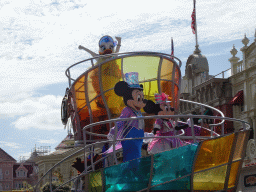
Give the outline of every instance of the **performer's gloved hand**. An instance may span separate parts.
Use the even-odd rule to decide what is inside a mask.
[[[187,124],[183,124],[185,125],[179,125],[175,126],[175,130],[179,130],[188,128],[190,126]]]
[[[154,127],[153,131],[154,136],[158,130],[159,132],[159,129],[155,128]]]
[[[84,171],[84,163],[83,161],[82,163],[80,158],[76,158],[76,160],[77,161],[73,162],[72,167],[76,168],[75,169],[81,173]]]

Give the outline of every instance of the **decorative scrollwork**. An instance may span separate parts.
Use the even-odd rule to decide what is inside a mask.
[[[256,155],[256,147],[255,140],[254,139],[250,139],[248,142],[247,146],[246,155],[250,160],[253,160]]]

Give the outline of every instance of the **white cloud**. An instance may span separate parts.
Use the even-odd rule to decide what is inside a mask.
[[[12,142],[0,141],[0,146],[3,147],[7,147],[15,149],[19,149],[23,147],[19,144],[14,142]]]
[[[63,98],[59,96],[47,95],[46,96],[35,98],[26,99],[22,101],[18,102],[10,102],[0,103],[0,114],[11,116],[20,116],[13,124],[16,128],[21,129],[28,129],[30,128],[46,130],[59,130],[64,129],[60,119],[61,117],[61,113],[60,108],[62,99]]]
[[[45,140],[40,139],[38,142],[42,144],[53,144],[57,143],[57,141],[53,139]]]
[[[0,54],[1,70],[5,72],[0,74],[0,97],[3,102],[9,99],[15,100],[24,98],[23,95],[32,95],[34,90],[46,85],[63,82],[67,82],[64,72],[68,66],[83,59],[91,56],[83,51],[77,49],[78,45],[81,44],[95,52],[99,51],[97,45],[99,38],[103,35],[108,34],[112,36],[123,36],[121,52],[132,51],[160,51],[170,49],[170,43],[171,37],[174,37],[176,49],[186,50],[188,46],[194,46],[194,36],[191,31],[190,25],[191,21],[191,14],[193,6],[192,1],[187,0],[179,1],[174,1],[171,6],[163,6],[169,4],[169,1],[162,1],[158,3],[154,1],[133,1],[122,2],[122,6],[120,6],[120,1],[113,1],[110,3],[106,1],[92,1],[85,3],[82,1],[41,1],[36,3],[33,1],[27,0],[22,2],[18,1],[4,2],[0,5],[1,9],[0,14],[0,26],[1,39]],[[231,2],[222,0],[217,2],[209,2],[197,3],[197,15],[199,44],[208,43],[224,42],[240,38],[244,32],[254,31],[254,23],[256,23],[256,12],[251,8],[254,4],[254,0],[235,0]],[[82,69],[84,70],[90,65],[89,64]]]

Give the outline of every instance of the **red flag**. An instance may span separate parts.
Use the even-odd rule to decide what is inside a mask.
[[[171,39],[171,55],[174,56],[174,50],[173,39]],[[174,59],[172,56],[171,59]]]
[[[195,34],[195,29],[196,31],[195,26],[196,22],[195,15],[195,9],[194,7],[191,17],[192,17],[192,21],[191,26],[193,34]]]

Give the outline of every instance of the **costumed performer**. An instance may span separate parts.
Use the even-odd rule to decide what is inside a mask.
[[[140,86],[138,79],[138,72],[130,72],[125,74],[125,81],[121,81],[116,84],[114,88],[115,93],[119,96],[123,97],[123,101],[126,106],[122,111],[119,118],[140,117],[142,116],[141,109],[146,106],[147,101],[148,100],[144,99],[143,87],[142,83]],[[136,120],[124,121],[118,121],[116,126],[118,129],[117,134],[117,138],[135,138],[144,137],[144,119],[138,120],[137,118]],[[141,138],[136,140],[132,140],[120,141],[123,149],[123,162],[135,159],[141,157],[141,149],[143,141]],[[114,136],[115,127],[109,131],[108,138],[112,140]]]
[[[146,107],[143,108],[145,112],[150,114],[154,113],[156,115],[174,115],[174,108],[171,107],[170,102],[172,101],[168,101],[168,97],[169,96],[164,93],[160,94],[155,94],[155,104],[153,101],[149,100]],[[155,121],[153,132],[155,136],[175,136],[175,130],[179,130],[187,128],[188,126],[187,124],[183,125],[179,125],[175,126],[176,123],[170,118],[160,118]],[[161,153],[161,152],[169,150],[173,148],[179,147],[184,145],[183,141],[182,141],[178,138],[155,138],[149,143],[148,148],[148,153],[151,154]]]
[[[112,60],[102,65],[101,70],[101,79],[99,79],[99,68],[94,69],[91,73],[90,77],[92,80],[92,85],[94,89],[96,94],[95,96],[99,95],[101,93],[100,86],[100,81],[102,81],[102,89],[105,91],[110,89],[113,88],[116,83],[121,80],[122,75],[121,72],[121,62],[119,66],[116,60]],[[97,54],[93,52],[88,49],[83,47],[80,44],[79,48],[84,50],[91,54],[93,57],[115,53],[118,53],[120,49],[121,45],[121,37],[116,37],[118,43],[115,42],[112,37],[111,37],[107,35],[102,37],[99,41],[99,54]],[[115,95],[113,91],[109,91],[104,94],[107,102],[107,104],[112,114],[120,114],[120,106],[116,106],[116,102],[119,98]],[[108,59],[114,58],[113,56],[111,57],[100,57],[96,58],[97,62],[95,65],[96,65],[100,64]],[[101,97],[99,97],[95,100],[97,105],[100,108],[105,108],[104,103]]]

